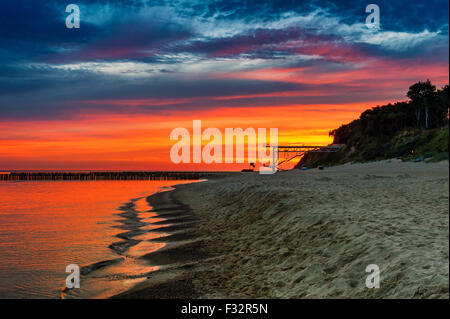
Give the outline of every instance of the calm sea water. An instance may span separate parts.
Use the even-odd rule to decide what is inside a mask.
[[[144,212],[150,209],[144,198],[165,187],[180,183],[180,181],[33,181],[31,182],[0,182],[0,298],[59,298],[66,279],[65,267],[69,264],[86,265],[105,260],[117,259],[119,254],[107,247],[120,239],[114,236],[123,231],[117,228],[120,212],[118,208],[125,203],[134,202],[137,210]],[[98,276],[87,283],[82,282],[82,289],[76,292],[73,297],[97,297],[120,292],[140,279],[111,280],[111,269],[109,275]],[[126,272],[145,273],[153,269],[137,262],[129,257],[126,261],[115,267],[114,273]],[[133,248],[135,254],[158,249],[158,245],[145,241]]]

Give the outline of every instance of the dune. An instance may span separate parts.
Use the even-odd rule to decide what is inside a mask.
[[[198,219],[198,234],[205,238],[202,249],[206,257],[193,273],[192,288],[200,298],[449,298],[449,161],[437,163],[406,163],[394,160],[362,164],[350,164],[317,170],[280,172],[273,175],[243,173],[179,187],[174,195],[178,200],[190,206]],[[366,288],[366,266],[374,263],[380,268],[380,288]]]
[[[256,173],[240,173],[220,175],[206,182],[180,185],[173,191],[156,194],[148,198],[157,213],[174,219],[173,229],[167,230],[169,240],[166,247],[145,256],[149,263],[163,266],[152,273],[145,282],[115,298],[449,298],[449,161],[437,163],[416,163],[390,160],[363,164],[351,164],[304,171],[296,170],[281,172],[271,175],[260,175]],[[366,287],[366,266],[376,264],[380,271],[380,287],[370,289]],[[182,218],[194,219],[196,223],[186,223]]]

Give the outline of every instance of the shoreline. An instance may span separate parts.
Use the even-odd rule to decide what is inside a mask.
[[[171,185],[161,187],[146,195],[130,199],[118,207],[115,216],[119,217],[110,228],[118,230],[112,237],[116,239],[109,244],[108,248],[117,258],[107,259],[85,264],[80,267],[80,273],[83,281],[82,290],[73,290],[62,287],[61,298],[110,298],[128,291],[142,282],[146,283],[148,278],[153,278],[153,273],[159,274],[183,265],[175,257],[181,256],[188,247],[196,248],[191,229],[196,221],[188,207],[180,203],[173,202],[170,194],[175,188]],[[155,211],[155,207],[162,210],[158,213]],[[182,182],[178,186],[186,184]],[[190,252],[189,255],[196,253]]]
[[[350,164],[306,171],[294,170],[267,176],[257,174],[237,173],[203,183],[176,186],[175,190],[163,195],[152,195],[148,200],[158,213],[180,217],[186,214],[196,222],[190,229],[190,240],[197,244],[178,244],[175,236],[173,245],[147,257],[166,264],[164,268],[150,276],[147,281],[113,298],[398,298],[449,298],[448,236],[449,232],[448,199],[448,161],[433,164],[417,163],[404,163],[391,160],[361,164]],[[381,289],[367,289],[365,267],[370,264],[379,264],[381,272]],[[188,229],[183,228],[178,236]]]
[[[147,277],[147,281],[139,284],[128,291],[109,297],[113,299],[140,299],[145,298],[154,299],[174,299],[195,298],[199,297],[192,288],[192,270],[201,259],[205,258],[205,254],[201,251],[202,240],[197,231],[197,227],[198,220],[189,206],[177,200],[175,194],[185,187],[190,184],[180,184],[172,186],[173,190],[164,191],[153,194],[147,197],[147,202],[154,208],[150,211],[156,213],[156,218],[164,218],[163,221],[152,223],[154,225],[164,225],[161,227],[150,231],[167,233],[169,235],[149,240],[153,242],[161,242],[167,245],[157,250],[144,255],[140,257],[150,265],[158,266],[161,268],[153,272]]]

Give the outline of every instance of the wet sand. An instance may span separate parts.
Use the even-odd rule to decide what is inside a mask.
[[[274,175],[260,175],[256,173],[239,173],[201,183],[177,186],[176,190],[151,196],[149,201],[158,215],[174,219],[166,229],[171,239],[164,248],[144,256],[151,264],[164,265],[161,269],[149,275],[148,279],[131,290],[115,297],[124,298],[449,298],[449,170],[448,161],[437,163],[404,163],[393,160],[363,164],[346,165],[318,170],[280,172]],[[381,269],[380,289],[366,289],[366,266],[370,264],[377,264]]]
[[[151,230],[160,233],[162,232],[168,235],[157,238],[150,239],[151,242],[161,242],[166,243],[164,247],[156,251],[151,252],[140,257],[151,265],[160,266],[158,270],[151,273],[145,282],[141,283],[128,291],[112,297],[113,298],[196,298],[200,295],[193,290],[192,277],[196,268],[205,255],[202,249],[203,240],[201,235],[198,231],[198,220],[189,206],[176,199],[175,194],[186,185],[178,185],[176,191],[167,191],[154,194],[147,199],[157,217],[163,218],[163,221],[152,223],[152,225],[157,225],[161,223],[162,227]]]

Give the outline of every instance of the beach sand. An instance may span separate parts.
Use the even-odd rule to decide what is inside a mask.
[[[153,198],[153,206],[159,213],[187,219],[189,223],[175,220],[174,239],[162,250],[146,257],[151,262],[165,265],[144,283],[117,297],[124,298],[402,298],[449,298],[449,161],[437,163],[405,163],[395,160],[362,164],[350,164],[317,170],[280,172],[273,175],[261,175],[257,173],[238,173],[200,183],[178,186],[176,190]],[[366,289],[366,266],[374,263],[380,267],[380,289]]]

